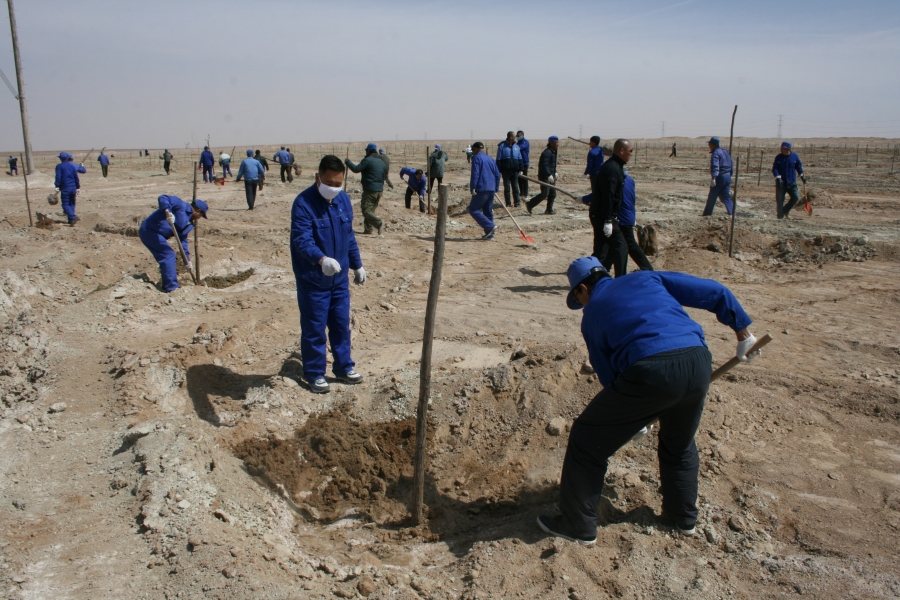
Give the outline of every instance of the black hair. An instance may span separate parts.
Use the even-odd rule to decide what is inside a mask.
[[[472,148],[484,148],[484,143],[479,141],[472,144]]]
[[[577,285],[582,284],[589,288],[593,287],[600,280],[605,277],[610,277],[610,274],[604,269],[598,267],[594,267],[588,276]]]
[[[595,136],[592,136],[589,141],[598,145],[600,144],[601,140],[600,136]]]
[[[521,134],[524,136],[524,132],[521,130],[520,130],[516,132],[516,135]]]
[[[424,174],[424,172],[422,169],[418,169],[415,171],[415,175],[418,176],[420,176]]]
[[[319,174],[323,174],[327,171],[344,172],[344,165],[340,158],[330,154],[323,157],[320,162],[318,170]]]
[[[508,130],[506,138],[507,136],[507,138],[511,135],[515,135],[513,131],[509,131]]]

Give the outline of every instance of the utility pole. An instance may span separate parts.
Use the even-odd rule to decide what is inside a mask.
[[[777,136],[778,138],[782,138],[782,131],[783,115],[778,115],[778,131]]]
[[[665,138],[665,121],[662,121],[662,125],[661,138]]]
[[[32,148],[29,130],[27,108],[24,90],[24,83],[22,73],[21,61],[18,43],[16,23],[14,13],[13,0],[7,0],[8,4],[9,17],[16,73],[18,92],[17,97],[19,101],[25,151],[25,170],[28,175],[33,174],[34,164]]]

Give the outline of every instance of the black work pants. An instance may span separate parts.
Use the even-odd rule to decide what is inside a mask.
[[[519,182],[520,192],[521,196],[527,197],[529,193],[529,180],[519,178]],[[523,165],[522,175],[527,176],[529,169],[529,165]]]
[[[593,255],[599,260],[608,271],[614,269],[615,277],[625,276],[627,267],[628,246],[617,222],[612,222],[613,230],[611,236],[607,238],[603,233],[604,222],[593,223],[594,231]]]
[[[288,164],[280,164],[280,171],[281,179],[283,183],[288,182],[292,182],[293,178],[292,171],[292,166]]]
[[[248,180],[244,179],[245,187],[245,191],[248,208],[249,210],[253,210],[255,203],[256,196],[258,184],[258,180]]]
[[[611,386],[602,390],[591,402],[573,424],[563,465],[560,488],[560,510],[569,531],[579,536],[594,537],[598,523],[596,510],[602,491],[609,458],[642,428],[658,418],[660,423],[658,453],[664,512],[683,530],[693,527],[697,519],[699,457],[694,437],[700,422],[711,375],[711,354],[704,345],[656,354],[635,362],[619,374]]]
[[[501,173],[504,187],[504,197],[506,206],[511,206],[510,197],[510,188],[512,188],[512,193],[514,204],[518,208],[521,204],[521,200],[518,173],[517,169],[501,169]]]
[[[431,194],[433,189],[434,181],[436,180],[438,181],[438,185],[442,185],[443,176],[439,177],[430,177],[428,186],[427,191],[428,194]]]
[[[652,266],[641,248],[635,237],[634,230],[634,226],[619,226],[625,240],[628,254],[641,270],[645,270],[650,271],[654,270]]]
[[[170,173],[170,161],[164,161],[164,169],[167,175]]]
[[[546,199],[547,204],[545,213],[551,213],[553,210],[553,206],[557,193],[555,189],[547,186],[541,185],[539,194],[529,200],[526,205],[530,211]],[[540,181],[546,181],[546,178],[539,178]]]
[[[425,203],[424,203],[421,195],[416,192],[408,185],[405,194],[405,207],[410,210],[412,197],[415,194],[419,200],[419,208],[420,212],[425,212]]]
[[[102,175],[105,179],[108,175],[108,165],[101,165]]]

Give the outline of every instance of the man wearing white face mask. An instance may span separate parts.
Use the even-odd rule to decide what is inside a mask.
[[[314,184],[297,196],[292,207],[290,244],[293,270],[295,274],[301,326],[300,342],[304,379],[313,393],[328,393],[329,385],[325,378],[326,360],[326,327],[334,359],[332,370],[337,380],[350,384],[359,384],[363,376],[354,370],[355,363],[351,360],[349,270],[353,271],[355,284],[364,284],[366,277],[352,225],[353,212],[349,196],[342,191],[344,166],[340,158],[327,154],[321,160]]]

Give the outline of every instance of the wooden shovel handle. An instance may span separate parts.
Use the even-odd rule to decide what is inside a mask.
[[[714,382],[743,361],[734,356],[727,362],[715,370],[712,374],[710,379],[710,383]],[[773,340],[769,334],[765,334],[762,338],[760,338],[752,348],[747,352],[750,353],[759,350]]]

